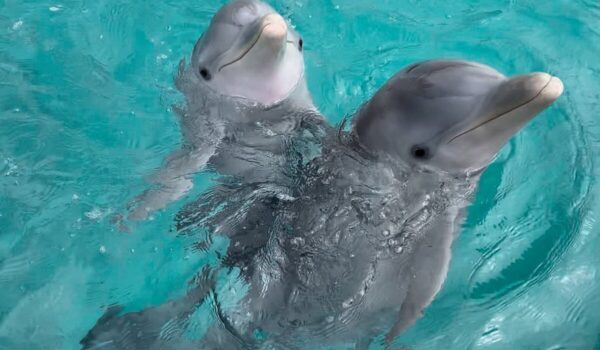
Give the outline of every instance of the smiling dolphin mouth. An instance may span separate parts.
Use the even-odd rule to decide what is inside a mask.
[[[218,68],[219,73],[223,68],[225,68],[243,59],[254,47],[260,38],[265,28],[271,24],[272,23],[267,23],[260,27],[261,28],[255,36],[252,41],[248,48],[243,51],[240,56]]]
[[[287,26],[284,20],[279,16],[275,14],[270,14],[263,17],[260,21],[260,29],[256,31],[256,32],[252,38],[245,46],[246,46],[238,56],[227,63],[221,65],[218,69],[219,73],[223,69],[236,63],[243,59],[256,45],[263,35],[266,28],[272,25],[281,25],[285,27],[285,31],[287,32]],[[277,20],[272,20],[274,16]]]
[[[513,78],[516,79],[528,79],[530,83],[536,83],[535,79],[543,79],[545,80],[540,87],[532,97],[525,98],[525,100],[500,112],[495,114],[490,118],[488,118],[470,127],[451,138],[447,143],[450,143],[461,137],[466,135],[476,130],[517,110],[539,103],[546,106],[550,104],[563,93],[563,85],[560,79],[557,78],[546,73],[535,73],[524,77]],[[529,117],[530,120],[532,118],[538,113],[532,113]],[[518,90],[515,86],[515,90],[518,94]],[[527,92],[523,90],[523,94],[527,94]]]

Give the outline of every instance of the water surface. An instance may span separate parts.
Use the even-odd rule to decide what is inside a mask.
[[[189,279],[205,265],[217,261],[216,252],[198,254],[191,239],[173,234],[173,218],[178,209],[211,184],[211,174],[198,174],[193,193],[124,234],[109,222],[131,197],[148,187],[144,179],[180,141],[178,125],[170,106],[181,98],[172,82],[180,58],[189,57],[193,44],[223,1],[198,1],[124,2],[114,0],[45,2],[0,0],[0,304],[0,349],[77,349],[79,340],[96,321],[105,306],[118,303],[133,311],[183,295]],[[408,1],[278,1],[272,3],[303,34],[309,84],[317,105],[333,124],[350,114],[396,71],[414,61],[430,58],[464,58],[486,63],[509,75],[544,70],[563,79],[566,91],[557,103],[511,140],[484,175],[460,238],[456,241],[448,281],[423,318],[398,340],[414,349],[600,349],[600,223],[600,186],[596,180],[600,158],[600,63],[600,3],[592,0]]]

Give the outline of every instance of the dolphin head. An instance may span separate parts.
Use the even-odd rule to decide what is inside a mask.
[[[563,83],[557,78],[545,73],[535,73],[508,78],[488,66],[466,61],[427,61],[407,67],[390,79],[359,112],[353,126],[353,130],[362,146],[374,152],[384,152],[409,164],[451,173],[473,173],[485,169],[505,143],[529,121],[550,105],[563,93]]]
[[[198,41],[195,46],[192,57],[192,68],[200,81],[221,95],[243,98],[266,105],[272,105],[288,97],[294,90],[298,84],[304,81],[304,64],[302,52],[303,41],[297,33],[291,29],[281,15],[266,4],[257,0],[236,0],[222,7],[213,18],[208,29]]]

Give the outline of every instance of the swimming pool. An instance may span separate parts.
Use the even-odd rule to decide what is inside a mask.
[[[171,232],[176,210],[211,184],[211,174],[198,174],[193,193],[124,234],[110,220],[130,198],[148,186],[144,179],[181,140],[171,105],[181,98],[172,81],[180,58],[188,57],[195,41],[222,2],[164,1],[159,3],[0,1],[2,12],[0,16],[0,175],[0,349],[74,349],[108,304],[121,304],[134,311],[184,294],[189,278],[204,265],[216,261],[216,254],[200,254],[192,249],[194,241]],[[398,340],[414,349],[600,349],[600,257],[598,176],[600,72],[597,56],[600,49],[600,4],[592,0],[516,1],[378,1],[336,1],[277,1],[271,3],[303,33],[309,84],[317,105],[332,124],[349,115],[398,69],[414,61],[442,57],[470,59],[486,63],[508,75],[543,70],[562,78],[566,91],[557,103],[513,139],[483,176],[480,187],[454,251],[448,279],[424,317]]]

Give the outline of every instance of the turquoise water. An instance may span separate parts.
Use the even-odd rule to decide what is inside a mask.
[[[108,304],[121,304],[134,311],[184,294],[190,277],[217,257],[214,253],[197,253],[191,239],[173,233],[173,217],[180,207],[211,184],[211,174],[198,174],[194,192],[146,222],[135,225],[128,234],[111,224],[112,215],[123,210],[125,203],[148,186],[144,179],[180,141],[180,132],[170,105],[181,98],[172,81],[180,59],[189,56],[194,43],[222,2],[176,1],[122,3],[118,1],[56,2],[0,0],[0,349],[74,349]],[[319,108],[333,124],[350,114],[390,76],[406,64],[422,59],[444,57],[473,59],[490,65],[507,74],[544,70],[563,79],[566,91],[556,104],[515,137],[485,173],[461,236],[455,244],[447,283],[421,320],[398,340],[414,349],[600,349],[600,222],[600,185],[596,180],[600,158],[600,63],[600,3],[590,0],[517,1],[348,1],[275,1],[272,5],[294,24],[304,39],[309,85]]]

